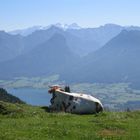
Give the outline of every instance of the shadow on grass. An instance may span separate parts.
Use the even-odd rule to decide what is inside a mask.
[[[50,113],[51,111],[49,107],[47,106],[42,106],[41,109],[42,109],[46,112]]]

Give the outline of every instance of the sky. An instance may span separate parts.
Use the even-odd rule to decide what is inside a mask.
[[[140,0],[0,0],[0,30],[4,30],[8,31],[17,29],[21,29],[37,25],[46,26],[50,24],[60,23],[65,24],[77,23],[79,25],[83,27],[96,27],[109,23],[119,24],[120,25],[127,26],[131,25],[140,26]]]

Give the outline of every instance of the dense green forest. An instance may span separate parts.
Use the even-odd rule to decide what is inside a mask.
[[[0,101],[8,102],[13,103],[25,103],[18,98],[6,92],[8,91],[4,90],[6,89],[0,88]]]

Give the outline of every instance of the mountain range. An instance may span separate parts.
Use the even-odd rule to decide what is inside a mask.
[[[19,35],[11,35],[3,31],[0,31],[0,62],[9,60],[19,55],[20,55],[23,50],[23,44],[21,43],[22,41],[22,37]]]
[[[49,25],[44,27],[42,26],[35,26],[23,29],[21,29],[10,31],[7,33],[14,35],[21,34],[19,35],[25,36],[29,35],[38,30],[44,30],[48,29],[52,26],[54,26],[64,30],[71,29],[81,29],[81,28],[78,24],[74,23],[70,24],[65,24],[57,23],[55,24]]]
[[[125,27],[113,24],[107,24],[103,26],[96,28],[82,28],[75,24],[73,24],[71,28],[63,28],[58,26],[51,26],[47,28],[42,28],[36,29],[32,32],[27,35],[23,35],[18,33],[13,34],[0,31],[0,78],[3,79],[16,77],[21,76],[47,76],[55,74],[59,74],[61,80],[68,82],[96,82],[103,83],[126,82],[131,83],[132,86],[136,87],[140,87],[140,73],[139,75],[140,68],[139,63],[140,65],[140,28],[135,26]]]
[[[78,59],[78,55],[77,57],[74,53],[73,54],[67,45],[66,42],[65,38],[62,35],[58,34],[54,34],[50,39],[34,48],[30,51],[24,54],[18,56],[11,60],[4,62],[1,63],[0,76],[0,77],[4,78],[7,77],[9,78],[21,76],[36,76],[41,75],[39,76],[46,75],[44,76],[52,75],[57,73],[60,74],[65,68],[66,67],[71,66],[67,64],[72,64],[72,62]],[[10,67],[10,71],[9,73],[9,69]],[[4,76],[3,74],[4,72]]]
[[[92,82],[105,83],[112,83],[123,82],[134,83],[131,85],[139,86],[140,82],[140,72],[139,74],[140,68],[140,31],[129,31],[123,30],[121,33],[112,39],[107,43],[100,49],[96,51],[91,53],[83,58],[82,59],[81,63],[70,72],[70,77],[68,77],[68,73],[65,73],[65,75],[62,79],[71,80],[70,82],[89,82],[94,83]],[[69,78],[72,77],[74,78]]]

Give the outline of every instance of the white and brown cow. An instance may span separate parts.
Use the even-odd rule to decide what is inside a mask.
[[[103,111],[103,106],[101,102],[97,99],[94,97],[90,95],[77,93],[72,93],[66,92],[61,88],[58,86],[52,86],[50,90],[49,89],[49,93],[52,93],[52,98],[50,102],[52,102],[51,103],[50,107],[49,107],[51,111],[61,112],[62,111],[70,113],[81,114],[88,114],[97,113]]]

